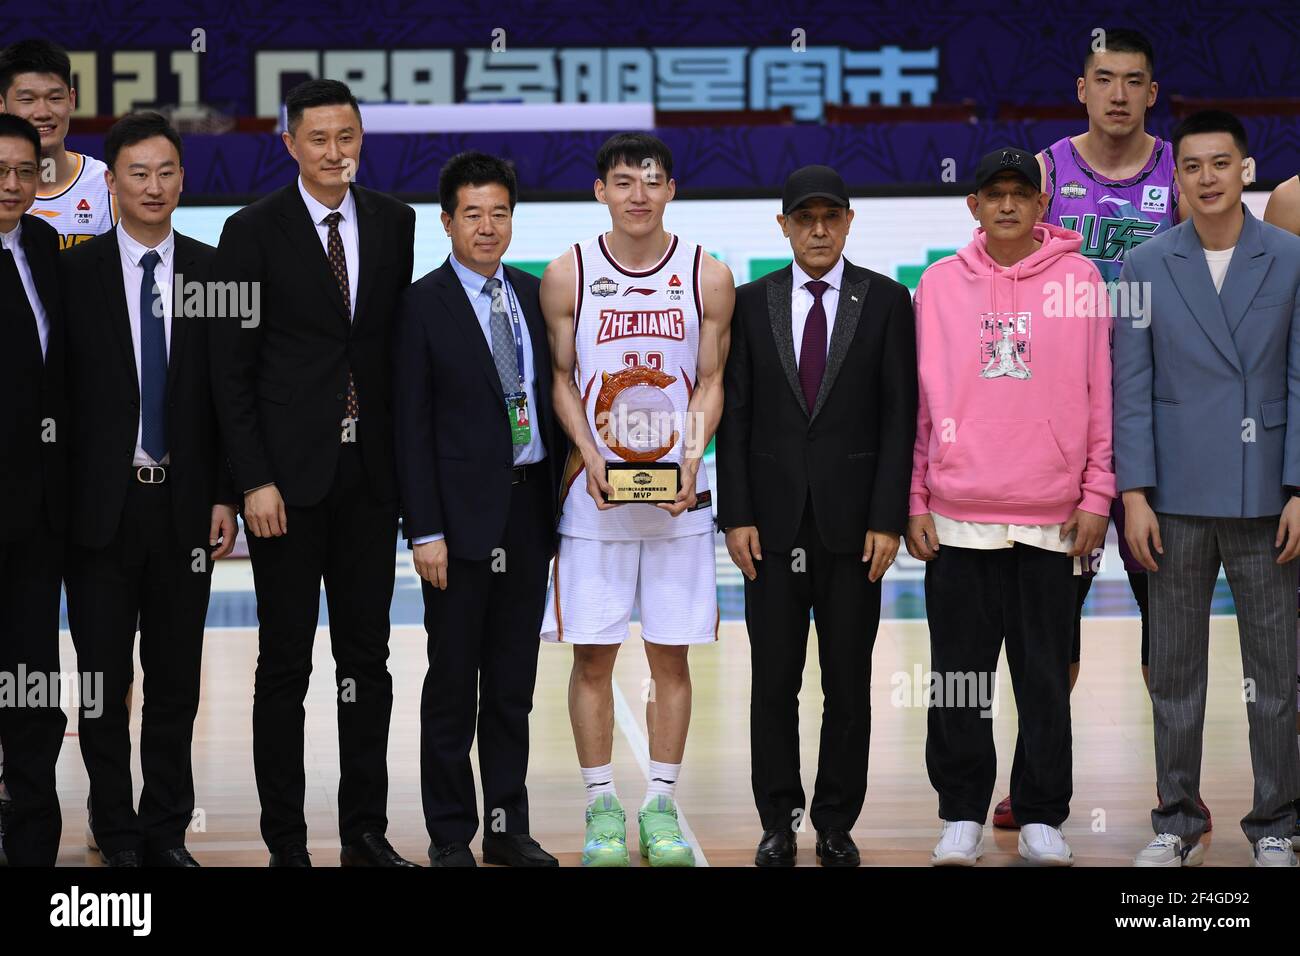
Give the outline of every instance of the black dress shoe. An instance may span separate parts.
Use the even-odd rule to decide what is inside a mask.
[[[147,854],[146,859],[147,865],[151,867],[189,867],[198,868],[200,865],[184,846]]]
[[[397,854],[383,834],[375,833],[361,834],[357,841],[343,845],[340,856],[341,867],[401,867],[418,868],[417,864],[408,861]]]
[[[547,852],[528,834],[485,834],[483,841],[483,859],[486,864],[520,867],[554,867],[559,865],[558,860]]]
[[[823,867],[856,867],[860,865],[859,851],[849,833],[842,829],[829,829],[817,832],[816,854]]]
[[[269,867],[311,867],[310,855],[304,843],[290,843],[271,851]]]
[[[432,843],[429,849],[430,865],[434,867],[477,867],[477,862],[466,844],[460,843],[449,843],[441,846]]]
[[[111,855],[100,850],[101,858],[106,866],[113,867],[142,867],[142,860],[140,855],[137,851],[128,849],[116,852]]]
[[[783,829],[779,830],[764,830],[755,857],[755,865],[759,867],[793,867],[796,861],[797,849],[796,836],[793,830]]]

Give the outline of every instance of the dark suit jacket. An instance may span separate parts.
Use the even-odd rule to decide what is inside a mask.
[[[445,533],[450,555],[471,560],[485,560],[500,542],[510,508],[513,449],[498,376],[491,349],[449,259],[409,287],[402,298],[395,351],[397,455],[403,512],[403,533],[408,539],[438,533]],[[556,502],[568,444],[555,418],[552,401],[551,357],[539,298],[540,280],[508,265],[505,274],[519,301],[531,339],[536,405],[532,421],[538,427],[547,452],[548,500]]]
[[[383,502],[396,499],[393,453],[392,396],[392,331],[399,296],[412,277],[415,213],[409,206],[388,196],[353,184],[351,188],[356,204],[360,264],[351,319],[296,181],[233,214],[225,223],[212,270],[220,280],[260,284],[258,320],[246,327],[238,317],[214,319],[213,379],[223,440],[239,493],[274,481],[287,505],[308,507],[321,501],[331,488],[337,464],[349,369],[354,377],[359,405],[356,432],[372,493]]]
[[[55,531],[63,530],[65,518],[67,427],[65,393],[65,356],[63,303],[57,269],[59,243],[57,231],[38,217],[23,215],[20,242],[50,327],[45,358],[41,357],[39,333],[27,309],[10,307],[10,302],[27,301],[21,282],[15,280],[13,288],[0,288],[0,354],[6,381],[6,409],[0,416],[0,497],[0,541],[17,541],[37,531],[42,509]]]
[[[822,540],[833,553],[861,552],[867,530],[902,533],[906,526],[917,403],[917,384],[914,317],[908,289],[888,277],[846,262],[824,377],[814,408],[809,411],[799,383],[792,334],[792,270],[790,266],[738,288],[730,349],[724,380],[725,405],[717,439],[719,524],[724,528],[756,525],[764,549],[791,551],[809,494]]]
[[[126,296],[139,293],[125,287],[116,228],[63,252],[59,263],[64,285],[77,293],[66,303],[72,470],[78,477],[71,499],[71,539],[87,548],[105,547],[117,533],[130,481],[140,417],[140,389]],[[209,369],[211,320],[202,316],[173,315],[169,345],[167,385],[167,426],[172,504],[178,546],[206,547],[214,503],[239,504],[220,445]],[[214,248],[176,232],[172,275],[181,282],[208,282]]]

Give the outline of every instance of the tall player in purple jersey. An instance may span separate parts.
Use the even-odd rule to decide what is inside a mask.
[[[1050,198],[1043,220],[1080,233],[1084,237],[1080,252],[1092,260],[1107,283],[1118,279],[1127,251],[1178,223],[1181,217],[1172,145],[1145,130],[1145,114],[1156,102],[1159,87],[1154,78],[1154,52],[1148,39],[1136,30],[1107,30],[1091,40],[1082,75],[1076,79],[1076,95],[1088,112],[1088,131],[1072,137],[1063,137],[1038,154],[1043,188]],[[1124,541],[1122,508],[1116,500],[1110,511],[1118,532],[1120,552],[1141,617],[1141,657],[1144,682],[1147,677],[1148,643],[1147,582],[1143,568],[1131,555]],[[1094,566],[1079,576],[1070,680],[1072,688],[1079,674],[1082,608],[1093,579]],[[998,803],[993,816],[994,827],[1016,828],[1009,797]],[[1019,741],[1015,753],[1016,765],[1024,759]]]

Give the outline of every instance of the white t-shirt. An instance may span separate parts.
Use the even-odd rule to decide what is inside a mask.
[[[1076,535],[1072,534],[1062,540],[1060,536],[1062,524],[1031,525],[976,522],[952,519],[931,511],[940,546],[949,545],[954,547],[987,550],[1011,548],[1018,543],[1056,553],[1068,553],[1075,543]],[[1074,574],[1081,574],[1086,569],[1083,564],[1087,557],[1074,559]]]
[[[1222,285],[1231,261],[1235,246],[1224,250],[1203,250],[1209,270],[1217,292],[1221,292]]]

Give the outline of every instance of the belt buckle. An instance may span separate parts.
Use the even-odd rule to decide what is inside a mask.
[[[146,465],[137,467],[136,472],[137,481],[143,484],[159,484],[164,483],[166,476],[166,470],[161,466]]]

